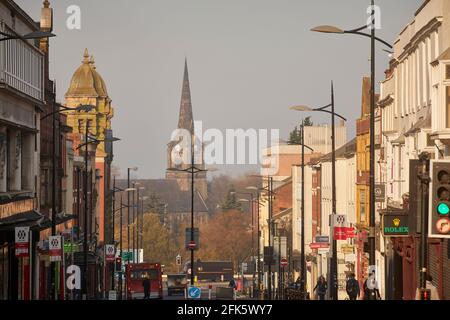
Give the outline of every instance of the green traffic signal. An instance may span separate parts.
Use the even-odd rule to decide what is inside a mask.
[[[450,208],[448,204],[449,203],[439,203],[437,209],[438,214],[443,215],[448,215],[450,212]]]

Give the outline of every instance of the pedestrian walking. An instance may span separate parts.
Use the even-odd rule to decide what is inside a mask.
[[[360,297],[360,289],[358,281],[355,279],[355,275],[356,274],[352,273],[347,281],[346,286],[346,291],[348,295],[350,300],[358,300],[356,299]]]
[[[365,280],[363,289],[364,291],[364,300],[381,300],[381,296],[379,290],[378,284],[375,275],[375,271],[373,271],[369,277]]]
[[[317,295],[319,296],[319,300],[325,300],[325,296],[327,292],[328,288],[327,281],[326,281],[324,276],[320,276],[316,285],[313,290],[313,292],[316,292],[317,290]]]
[[[144,291],[144,299],[150,299],[150,291],[151,283],[149,278],[147,274],[144,278],[142,285],[143,285]]]
[[[235,290],[237,289],[237,285],[234,279],[235,278],[232,278],[229,283],[229,287],[234,289]]]

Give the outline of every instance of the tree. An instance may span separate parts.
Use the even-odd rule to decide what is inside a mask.
[[[200,233],[200,249],[196,256],[202,260],[228,260],[234,263],[236,269],[240,263],[251,256],[251,241],[252,237],[251,220],[251,216],[247,213],[237,210],[229,210],[217,214],[204,226]]]
[[[168,229],[161,223],[160,218],[157,214],[152,214],[148,213],[144,215],[143,224],[143,239],[144,261],[148,263],[160,263],[166,266],[166,269],[173,270],[175,263],[175,259],[178,253],[177,244],[171,237]]]
[[[241,210],[241,204],[237,199],[236,195],[236,191],[234,187],[232,185],[231,187],[226,195],[226,196],[221,205],[221,209],[224,211],[235,210]]]
[[[290,132],[290,135],[288,143],[297,145],[301,143],[301,138],[300,131],[299,131],[297,126],[296,126],[293,131]]]
[[[261,178],[256,176],[259,173],[255,172],[253,176],[251,173],[246,175],[234,177],[230,177],[225,175],[214,176],[208,183],[208,197],[206,201],[208,207],[210,215],[212,216],[216,213],[222,212],[221,207],[226,197],[229,193],[230,186],[234,186],[235,189],[245,191],[247,187],[252,186],[257,187],[257,188],[262,186]]]
[[[305,127],[309,127],[314,125],[312,121],[311,120],[311,116],[308,117],[307,116],[304,120],[304,123]]]
[[[296,126],[293,131],[290,132],[290,136],[288,142],[290,144],[298,145],[301,144],[301,134],[303,123],[298,127]],[[304,118],[304,126],[306,127],[310,127],[314,125],[314,124],[311,120],[311,116]]]
[[[161,223],[165,223],[164,222],[166,211],[166,204],[163,202],[161,200],[156,194],[152,192],[149,197],[149,198],[146,203],[146,207],[145,210],[159,215]]]

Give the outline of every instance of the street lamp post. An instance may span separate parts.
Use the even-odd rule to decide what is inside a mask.
[[[267,179],[267,187],[255,188],[257,187],[247,187],[248,190],[258,190],[258,202],[260,197],[260,196],[263,192],[267,193],[268,199],[268,217],[267,221],[268,225],[268,241],[270,250],[272,250],[272,255],[271,260],[268,264],[268,275],[267,279],[268,299],[271,300],[272,298],[272,284],[274,283],[272,277],[273,277],[272,273],[273,247],[273,243],[272,239],[274,234],[274,229],[273,208],[272,201],[275,194],[273,190],[273,177],[267,176],[256,175],[252,175],[252,177],[256,177],[263,178]],[[258,241],[260,236],[259,215],[259,204],[258,206]],[[260,249],[259,247],[260,243],[258,242],[258,259],[259,257]],[[261,281],[261,278],[258,280]]]
[[[139,198],[139,190],[135,187],[137,187],[137,183],[135,181],[133,184],[133,188],[137,190],[132,192],[132,241],[133,259],[133,263],[137,263],[136,254],[136,240],[137,233],[136,206],[136,195],[137,193],[137,198]]]
[[[58,109],[56,103],[53,101],[52,105],[53,109],[51,113],[48,114],[41,118],[41,122],[42,121],[52,116],[52,201],[51,224],[51,232],[52,236],[56,236],[56,228],[57,206],[57,196],[56,192],[57,186],[57,179],[58,151],[56,146],[59,141],[57,138],[57,129],[60,125],[60,113],[67,111],[74,111],[78,112],[85,111],[89,112],[93,106],[81,105],[75,108],[70,108],[62,106]],[[57,267],[56,262],[51,261],[51,281],[52,295],[54,300],[57,300],[58,297],[56,289],[56,279]]]
[[[148,199],[148,197],[147,196],[143,196],[138,199],[138,222],[139,220],[139,206],[141,211],[140,217],[140,221],[138,224],[138,235],[137,240],[138,238],[137,244],[138,250],[140,250],[142,246],[142,251],[143,249],[143,233],[144,213],[144,201]],[[144,187],[140,187],[139,190],[145,190],[145,188]],[[140,199],[141,203],[139,205],[139,201]]]
[[[88,265],[88,250],[89,252],[88,243],[88,186],[89,172],[88,168],[89,164],[88,160],[89,146],[91,144],[97,144],[101,142],[115,142],[121,140],[117,138],[112,138],[101,140],[94,138],[89,136],[89,128],[86,122],[84,143],[77,147],[77,151],[83,147],[85,148],[84,153],[85,158],[84,159],[85,174],[84,181],[84,232],[83,247],[84,263],[83,286],[82,293],[87,301],[88,295],[87,289]],[[82,108],[88,112],[95,106],[88,105],[79,107]],[[92,196],[92,190],[91,193]],[[92,230],[89,231],[92,232]]]
[[[262,276],[261,275],[261,259],[260,255],[261,251],[260,244],[260,239],[261,235],[260,228],[260,206],[263,205],[260,201],[260,195],[259,188],[251,186],[246,188],[248,189],[246,190],[252,190],[256,191],[257,195],[257,197],[255,201],[257,206],[257,215],[256,219],[257,227],[257,265],[258,275],[257,273],[258,279],[258,286],[257,290],[258,296],[260,293]]]
[[[130,244],[130,221],[131,217],[130,212],[130,193],[127,193],[127,263],[129,263],[128,258],[129,258]],[[137,171],[138,169],[137,167],[133,167],[131,168],[127,168],[127,189],[133,189],[131,188],[131,184],[130,177],[131,171]],[[133,253],[133,260],[134,258],[134,251]]]
[[[371,76],[370,121],[370,172],[369,179],[370,199],[369,203],[370,207],[369,236],[368,235],[369,247],[369,262],[370,266],[375,266],[376,262],[375,257],[375,106],[376,102],[375,91],[375,83],[376,79],[375,74],[375,57],[376,59],[375,50],[375,45],[377,41],[392,49],[392,45],[376,36],[375,25],[376,27],[376,18],[374,0],[371,0],[372,11],[371,12],[371,21],[372,25],[367,25],[351,30],[345,30],[332,26],[321,26],[310,29],[312,31],[324,33],[343,34],[354,34],[370,38],[371,42]],[[370,34],[361,31],[367,28],[371,30]]]
[[[123,209],[127,207],[123,205],[123,196],[122,192],[127,192],[127,193],[132,191],[132,189],[126,189],[126,190],[116,187],[114,187],[113,192],[113,196],[115,200],[115,193],[117,192],[121,192],[120,195],[120,207],[117,209],[113,208],[113,218],[118,210],[119,212],[119,248],[120,256],[123,256]],[[119,270],[118,280],[118,284],[119,300],[122,300],[122,270]],[[114,271],[113,273],[113,284],[114,282]],[[114,243],[115,245],[115,240]]]
[[[191,133],[190,138],[191,139],[190,144],[190,164],[189,168],[184,169],[172,168],[168,168],[167,171],[178,172],[183,172],[191,174],[191,224],[190,237],[190,241],[193,245],[195,243],[194,228],[194,206],[195,184],[195,176],[197,173],[210,171],[212,170],[206,170],[196,167],[195,158],[195,137],[193,133]],[[194,251],[197,249],[193,246],[189,248],[191,252],[191,268],[190,283],[192,287],[195,284],[194,265]]]
[[[273,187],[273,177],[268,176],[267,179],[267,186],[260,189],[263,192],[267,192],[268,196],[268,239],[269,247],[272,253],[270,260],[268,263],[268,275],[267,279],[268,295],[268,299],[272,301],[272,296],[273,290],[272,286],[274,285],[272,270],[273,256],[274,243],[273,242],[274,230],[273,207],[273,198],[274,194]]]
[[[254,206],[255,202],[253,193],[248,192],[234,192],[237,194],[246,195],[250,195],[250,200],[246,199],[241,199],[238,201],[242,202],[246,202],[250,203],[251,208],[252,230],[252,241],[251,250],[252,260],[254,260],[255,254],[254,241],[255,225],[254,210]],[[256,270],[256,263],[253,268],[253,277],[252,281],[253,285],[253,290],[252,295],[254,295],[255,290]]]
[[[336,205],[336,144],[335,121],[336,116],[347,122],[347,119],[335,112],[334,87],[332,81],[331,86],[331,102],[330,104],[320,108],[311,108],[307,106],[295,106],[291,108],[291,110],[300,111],[308,111],[323,112],[331,114],[331,118],[332,134],[331,138],[332,142],[332,159],[331,163],[332,167],[332,213],[333,217],[337,214]],[[337,242],[333,238],[332,245],[332,252],[330,273],[332,278],[331,296],[334,300],[338,300],[337,273]],[[304,186],[302,186],[302,215],[304,215],[304,190]],[[304,180],[304,155],[302,158],[302,180]],[[304,122],[302,128],[302,145],[304,145]],[[303,255],[302,262],[302,269],[305,269],[305,260]],[[302,236],[304,232],[303,216],[302,221]],[[302,253],[304,250],[304,241],[303,239],[302,248]],[[302,286],[304,286],[305,279],[303,279]],[[327,109],[331,107],[331,111]],[[304,154],[304,150],[303,148],[302,154]],[[302,276],[304,276],[303,271],[302,272]]]

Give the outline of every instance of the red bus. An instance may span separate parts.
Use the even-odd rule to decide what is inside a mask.
[[[163,299],[163,288],[162,275],[161,264],[155,263],[142,263],[140,264],[126,264],[126,274],[127,296],[128,300],[140,299],[144,299],[144,291],[143,282],[147,277],[150,281],[150,299]]]

